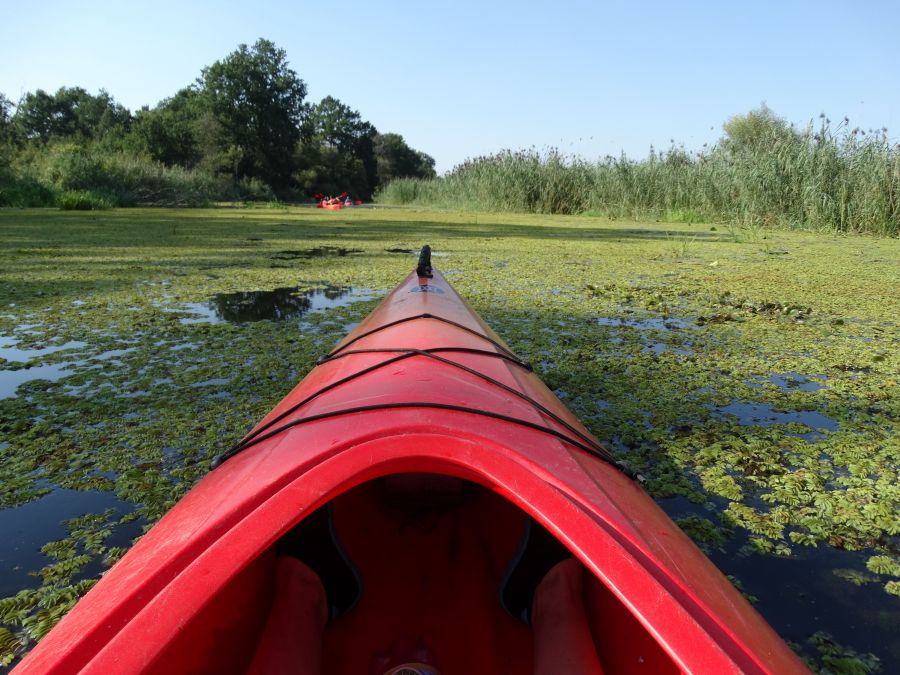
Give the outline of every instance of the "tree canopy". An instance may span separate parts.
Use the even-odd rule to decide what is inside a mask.
[[[793,134],[787,122],[776,114],[763,102],[759,108],[752,110],[745,114],[732,116],[722,125],[725,132],[724,146],[732,150],[755,149],[776,143],[789,137]]]
[[[242,44],[229,56],[204,69],[200,81],[201,95],[221,129],[221,144],[231,156],[237,177],[257,177],[278,188],[289,185],[291,170],[291,151],[300,137],[300,127],[305,109],[306,85],[288,65],[285,52],[268,40],[260,39],[252,47]]]
[[[394,133],[378,134],[375,140],[375,151],[378,163],[377,168],[379,183],[384,184],[395,178],[410,177],[433,178],[435,174],[435,163],[433,158],[408,146],[401,135]]]
[[[13,104],[4,94],[0,93],[0,143],[5,143],[10,139],[11,135]]]
[[[53,96],[40,89],[32,93],[26,94],[18,106],[14,119],[15,131],[24,138],[45,141],[55,138],[73,138],[81,140],[96,140],[112,132],[124,132],[130,123],[130,113],[104,90],[93,96],[81,87],[62,87]]]
[[[214,180],[205,183],[221,185],[224,178],[238,185],[251,184],[289,199],[308,197],[317,192],[349,192],[368,199],[384,180],[399,176],[428,177],[434,174],[432,158],[407,146],[399,134],[382,134],[357,111],[330,95],[315,104],[306,103],[307,85],[289,65],[286,52],[267,39],[259,39],[252,45],[240,44],[236,50],[205,68],[195,82],[151,107],[146,105],[132,114],[103,89],[96,96],[79,87],[63,87],[53,94],[40,89],[25,94],[16,106],[0,93],[0,142],[11,141],[13,150],[33,164],[58,163],[58,157],[113,152],[120,158],[127,157],[169,168],[197,172]],[[62,154],[53,150],[54,144],[67,144]],[[35,175],[48,173],[34,165]],[[90,166],[107,166],[98,160]]]

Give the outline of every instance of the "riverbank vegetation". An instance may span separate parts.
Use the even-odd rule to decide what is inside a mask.
[[[695,153],[678,146],[660,152],[652,151],[644,161],[612,156],[596,162],[563,155],[556,150],[505,152],[469,160],[442,177],[430,179],[401,178],[384,185],[377,198],[380,203],[424,205],[458,209],[555,214],[594,214],[614,218],[645,218],[675,222],[718,222],[751,227],[772,226],[842,232],[867,232],[889,236],[900,235],[900,147],[889,140],[886,129],[872,130],[853,129],[848,118],[835,123],[823,117],[803,128],[794,128],[765,106],[744,115],[735,116],[725,123],[722,141]]]
[[[244,205],[213,209],[114,209],[98,212],[1,210],[0,224],[0,533],[0,660],[11,661],[35,643],[125,550],[207,471],[210,459],[239,438],[412,268],[419,245],[433,245],[436,265],[480,314],[615,455],[645,476],[648,492],[742,589],[771,624],[819,669],[859,673],[900,669],[896,627],[900,621],[900,475],[897,440],[900,363],[896,306],[900,244],[896,239],[679,223],[643,223],[603,218],[369,208],[329,212],[314,209]]]
[[[27,93],[15,104],[0,93],[0,206],[48,206],[84,210],[124,206],[199,206],[215,201],[252,200],[305,200],[317,192],[338,194],[344,190],[367,200],[378,186],[396,177],[433,177],[434,159],[408,146],[400,134],[381,132],[350,107],[329,95],[317,103],[306,102],[307,85],[289,65],[284,51],[262,38],[250,47],[243,45],[225,58],[204,69],[197,80],[151,108],[130,112],[104,90],[95,95],[79,87],[63,87],[53,94],[40,90]]]

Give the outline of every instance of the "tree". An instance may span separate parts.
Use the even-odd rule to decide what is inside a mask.
[[[130,112],[118,103],[103,89],[95,97],[80,87],[62,87],[53,96],[40,89],[32,93],[27,93],[17,109],[13,124],[22,139],[47,141],[54,138],[81,140],[98,140],[111,133],[122,133],[127,129],[131,118]]]
[[[393,179],[405,177],[422,178],[431,178],[435,176],[434,159],[428,155],[412,148],[407,144],[401,135],[394,133],[378,134],[375,140],[375,152],[378,170],[378,184],[383,185]]]
[[[58,115],[53,97],[40,88],[33,93],[28,93],[20,103],[14,119],[14,125],[19,136],[25,139],[35,139],[48,140],[59,128],[57,119]]]
[[[13,103],[0,91],[0,143],[5,143],[10,140],[12,133],[12,117]]]
[[[198,164],[204,155],[198,138],[201,126],[199,120],[205,113],[198,90],[187,86],[172,97],[164,100],[153,109],[143,108],[135,114],[131,132],[130,144],[133,149],[169,166],[178,165],[190,168]]]
[[[785,120],[777,116],[766,104],[762,103],[759,108],[752,110],[744,115],[735,115],[730,118],[722,125],[726,135],[722,144],[727,148],[734,151],[758,149],[772,146],[791,137],[793,132]]]
[[[198,83],[209,110],[221,128],[220,146],[231,157],[235,174],[239,177],[257,177],[276,188],[286,187],[290,181],[292,152],[300,136],[299,128],[305,109],[306,85],[288,65],[285,52],[268,40],[260,39],[250,49],[244,44],[224,59],[205,69]]]
[[[300,162],[301,171],[306,178],[300,181],[302,190],[310,191],[310,167],[318,165],[317,174],[326,166],[328,173],[323,184],[320,180],[311,192],[333,192],[335,186],[342,190],[348,190],[364,198],[370,197],[377,183],[377,165],[374,149],[374,138],[378,135],[375,127],[361,118],[360,114],[330,95],[317,104],[311,107],[302,127],[302,142]]]

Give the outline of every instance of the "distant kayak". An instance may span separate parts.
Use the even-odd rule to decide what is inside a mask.
[[[356,200],[352,202],[347,202],[329,203],[325,200],[321,200],[317,205],[318,208],[333,210],[340,210],[343,208],[350,208],[356,206],[363,206],[364,204],[362,200]]]
[[[801,661],[721,573],[643,490],[635,473],[615,459],[434,269],[425,250],[417,267],[242,440],[215,460],[213,469],[101,579],[19,665],[15,673],[245,673],[273,602],[276,548],[298,524],[319,522],[359,578],[347,584],[343,613],[324,628],[323,660],[328,674],[367,673],[370,656],[399,633],[420,636],[441,659],[442,673],[531,674],[533,632],[517,605],[515,573],[539,532],[584,565],[588,577],[584,591],[591,645],[607,673],[808,673]],[[437,488],[426,508],[395,485],[424,474],[439,482],[451,476],[460,487],[451,493]]]

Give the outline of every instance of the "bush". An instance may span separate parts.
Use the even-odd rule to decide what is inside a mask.
[[[127,206],[202,206],[217,198],[228,198],[232,190],[230,180],[217,178],[202,172],[167,166],[144,157],[130,156],[120,152],[106,152],[69,143],[52,145],[36,155],[32,160],[35,173],[39,175],[42,183],[60,194],[59,205],[66,204],[65,208],[88,208],[87,203],[93,204],[93,208],[104,208],[101,204]]]
[[[244,178],[236,183],[234,189],[234,195],[237,200],[242,201],[267,202],[275,201],[277,198],[271,187],[261,180],[257,178]]]
[[[62,210],[102,210],[111,208],[115,205],[109,198],[89,191],[67,191],[60,194],[57,198],[57,205]]]
[[[54,195],[52,191],[31,176],[25,175],[18,176],[7,170],[0,168],[0,207],[17,207],[22,208],[51,206],[54,202]]]

